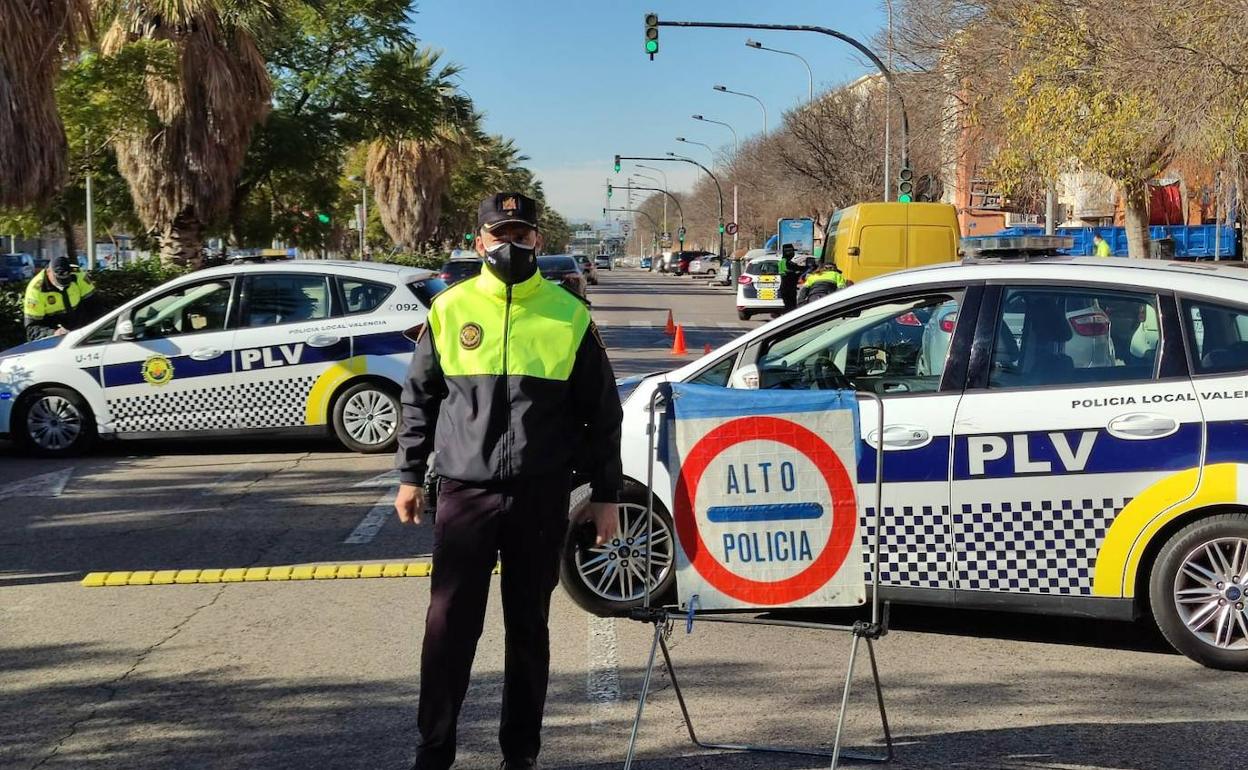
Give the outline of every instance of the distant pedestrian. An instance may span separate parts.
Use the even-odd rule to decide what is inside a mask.
[[[1100,233],[1095,233],[1093,239],[1093,254],[1097,257],[1108,257],[1112,256],[1112,251],[1108,242],[1104,239]]]
[[[87,324],[99,317],[100,310],[94,287],[87,275],[67,256],[60,256],[51,260],[47,268],[35,276],[27,286],[24,299],[24,323],[28,341],[63,335]]]
[[[455,760],[457,723],[486,612],[492,569],[501,560],[501,598],[506,651],[499,738],[505,770],[536,768],[549,672],[548,615],[568,523],[571,468],[586,469],[592,498],[582,515],[593,523],[599,546],[617,536],[621,485],[621,406],[608,356],[583,298],[538,274],[536,255],[541,246],[536,202],[520,193],[498,193],[480,203],[476,249],[485,264],[479,275],[456,284],[435,298],[414,352],[402,398],[402,419],[397,460],[401,483],[395,506],[401,522],[419,524],[424,505],[422,485],[431,453],[436,450],[435,471],[442,478],[434,521],[433,567],[421,662],[416,770],[447,770]]]

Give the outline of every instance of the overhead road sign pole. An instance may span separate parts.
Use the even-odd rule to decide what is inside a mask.
[[[677,155],[669,152],[667,157],[629,156],[616,155],[617,169],[621,160],[640,161],[651,161],[670,162],[677,161],[689,163],[699,167],[711,178],[716,187],[718,199],[718,216],[719,236],[718,253],[721,259],[724,255],[724,248],[723,239],[724,227],[723,198],[722,189],[716,176],[707,168],[693,159]]]
[[[873,763],[888,763],[894,758],[894,750],[873,643],[888,633],[888,605],[881,606],[878,588],[880,584],[880,543],[883,527],[884,405],[880,398],[870,393],[855,393],[853,398],[874,401],[877,410],[875,431],[866,438],[870,445],[874,436],[874,528],[869,545],[872,577],[870,622],[858,621],[849,626],[726,614],[716,615],[673,608],[652,606],[652,581],[645,581],[642,606],[631,611],[629,619],[652,623],[654,631],[623,770],[631,770],[641,723],[657,658],[660,651],[691,742],[703,749],[790,754],[831,758],[831,770],[836,770],[842,757]],[[699,738],[677,677],[667,641],[673,620],[699,621],[820,630],[848,631],[852,636],[848,664],[841,695],[836,731],[831,751],[807,748],[707,742]],[[841,746],[851,685],[860,644],[865,639],[885,745],[882,755],[843,750]],[[655,389],[649,401],[647,432],[648,439],[647,488],[647,543],[653,542],[654,488],[654,468],[658,440],[670,438],[672,431],[659,432],[655,416],[670,420],[673,409],[671,384]],[[651,549],[646,550],[646,575],[653,575]],[[660,413],[660,401],[666,402],[666,409]],[[844,471],[856,474],[856,465]],[[853,516],[858,516],[855,497]],[[663,451],[670,451],[674,440]]]
[[[841,32],[825,27],[809,25],[765,24],[728,22],[672,21],[660,20],[655,17],[655,27],[673,27],[735,29],[753,29],[783,31],[812,32],[833,37],[854,47],[871,61],[879,70],[889,84],[896,97],[901,110],[902,148],[902,168],[909,168],[909,131],[908,118],[903,97],[895,82],[894,75],[879,57],[861,42]],[[647,23],[650,17],[655,14],[648,14]]]

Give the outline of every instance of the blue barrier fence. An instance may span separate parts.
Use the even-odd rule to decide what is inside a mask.
[[[1214,259],[1215,253],[1222,259],[1240,259],[1234,230],[1231,226],[1198,225],[1194,226],[1153,226],[1149,228],[1150,240],[1173,239],[1175,258],[1196,259]],[[1061,250],[1061,253],[1076,256],[1091,256],[1093,252],[1093,236],[1098,233],[1109,243],[1114,256],[1126,256],[1128,252],[1126,235],[1123,227],[1060,227],[1056,229],[1056,235],[1074,238],[1074,244],[1071,249]],[[1044,229],[1038,226],[1024,226],[1003,229],[994,236],[1026,236],[1043,235]]]

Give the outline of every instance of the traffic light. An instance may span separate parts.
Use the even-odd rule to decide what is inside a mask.
[[[908,203],[913,200],[913,192],[914,188],[913,179],[913,171],[908,167],[904,167],[900,170],[899,177],[897,202]]]
[[[318,212],[316,216],[318,221],[322,224],[329,224],[331,220],[329,213]]]
[[[470,244],[474,239],[474,235],[472,232],[464,233],[464,240]]]
[[[678,228],[678,239],[681,244],[683,244],[685,240],[686,233],[686,229],[683,225]]]
[[[612,197],[613,193],[613,186],[609,184],[607,186],[607,196],[608,198]]]
[[[725,227],[723,223],[720,223],[718,227],[718,231],[721,235],[725,232]]]
[[[658,41],[659,33],[658,27],[659,21],[657,14],[650,12],[645,15],[645,34],[644,49],[652,61],[659,49],[659,45]]]
[[[621,157],[617,153],[614,157],[614,172],[619,173],[621,169]]]

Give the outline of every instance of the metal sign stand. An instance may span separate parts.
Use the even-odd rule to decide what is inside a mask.
[[[882,402],[875,394],[863,393],[856,397],[874,400],[877,405],[875,488],[875,531],[870,546],[872,561],[871,621],[857,621],[851,625],[834,625],[709,613],[685,612],[676,607],[652,607],[650,580],[646,583],[643,605],[629,612],[629,619],[653,624],[654,632],[624,764],[624,770],[631,770],[643,715],[657,659],[660,651],[692,743],[702,749],[778,753],[831,758],[830,770],[836,770],[841,758],[884,764],[894,759],[894,750],[873,643],[888,633],[888,607],[881,608],[879,596],[879,543],[882,531],[883,449],[884,423]],[[772,626],[803,629],[848,631],[852,638],[832,750],[809,748],[709,742],[698,738],[685,697],[678,681],[667,640],[670,635],[674,617],[697,617],[698,621]],[[884,739],[884,752],[879,754],[843,750],[841,746],[851,686],[860,645],[865,640]],[[652,575],[649,546],[653,540],[653,483],[656,442],[655,414],[662,390],[657,388],[650,398],[648,433],[649,440],[647,526],[647,576]]]

